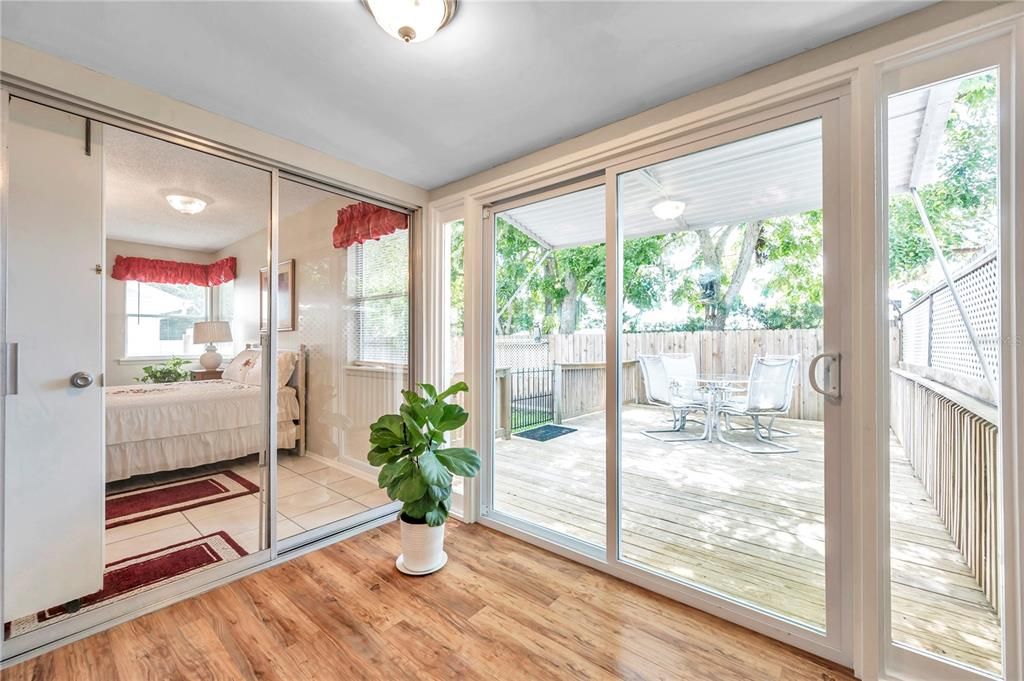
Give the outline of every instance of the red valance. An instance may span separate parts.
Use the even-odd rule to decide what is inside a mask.
[[[357,243],[361,244],[369,240],[376,240],[408,227],[408,218],[406,214],[384,208],[370,203],[360,202],[337,211],[338,218],[333,233],[333,244],[335,248],[347,248]]]
[[[115,280],[173,284],[189,284],[207,287],[219,285],[234,280],[236,276],[236,257],[227,257],[210,264],[189,263],[165,260],[136,257],[128,257],[117,255],[111,275]]]

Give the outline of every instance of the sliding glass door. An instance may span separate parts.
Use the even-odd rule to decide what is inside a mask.
[[[826,457],[826,432],[838,424],[826,416],[826,396],[812,388],[810,372],[817,356],[838,341],[824,319],[836,313],[825,293],[824,254],[838,235],[831,231],[825,245],[821,117],[646,165],[617,175],[623,258],[621,372],[620,556],[627,562],[667,578],[698,586],[812,629],[827,630],[826,469],[838,464],[831,450]]]
[[[615,574],[700,605],[840,662],[850,663],[850,618],[843,592],[850,576],[843,557],[850,538],[841,522],[843,489],[841,361],[848,271],[840,254],[844,243],[838,123],[843,101],[836,95],[612,166],[602,176],[492,207],[488,232],[492,239],[493,281],[494,434],[483,516],[557,548],[586,554]]]

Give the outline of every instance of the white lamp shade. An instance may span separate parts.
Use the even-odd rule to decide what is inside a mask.
[[[229,322],[223,321],[205,321],[194,323],[193,342],[197,344],[207,344],[232,340],[231,330]]]

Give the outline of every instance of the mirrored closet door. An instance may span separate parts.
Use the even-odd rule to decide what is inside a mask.
[[[270,391],[271,367],[261,356],[273,338],[261,329],[261,273],[269,268],[272,172],[14,97],[7,105],[6,155],[7,187],[4,539],[4,634],[9,655],[229,574],[270,556],[266,498],[270,400],[277,401],[277,447],[296,448],[301,425],[295,353],[277,362],[279,390]]]
[[[366,463],[370,426],[381,414],[397,412],[401,402],[401,390],[409,386],[409,217],[406,213],[361,200],[316,183],[282,178],[280,184],[278,357],[293,355],[299,359],[302,415],[298,447],[279,451],[277,473],[277,538],[283,549],[380,516],[382,508],[392,503],[377,484],[377,472]]]

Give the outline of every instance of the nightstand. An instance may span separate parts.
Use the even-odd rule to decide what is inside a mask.
[[[199,369],[191,369],[191,381],[213,380],[220,379],[222,376],[223,371],[220,369],[213,370]]]

